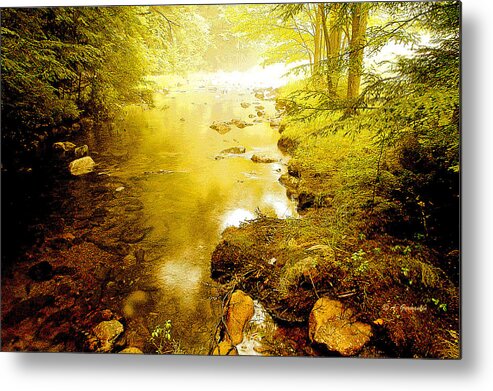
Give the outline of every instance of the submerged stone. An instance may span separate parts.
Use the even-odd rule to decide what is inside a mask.
[[[147,303],[149,299],[149,295],[145,292],[140,290],[138,290],[131,293],[125,300],[123,310],[124,315],[129,318],[133,317],[139,310],[143,306]]]
[[[241,128],[241,129],[246,127],[247,125],[248,124],[244,121],[239,119],[232,119],[231,122],[231,124],[235,125],[236,127]]]
[[[242,154],[246,152],[246,148],[242,146],[234,146],[236,147],[231,147],[223,150],[219,153],[221,154]]]
[[[261,154],[254,154],[253,156],[252,154],[251,160],[256,163],[272,163],[277,162],[280,160],[273,157]]]
[[[89,173],[93,171],[95,166],[95,163],[91,157],[87,156],[75,160],[69,163],[69,170],[72,175],[76,176],[83,175]]]
[[[209,127],[217,131],[218,133],[223,134],[228,133],[231,129],[230,125],[224,122],[218,122],[214,121],[212,125]]]

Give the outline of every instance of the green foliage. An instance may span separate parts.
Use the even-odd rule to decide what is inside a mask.
[[[391,251],[405,255],[407,255],[411,254],[412,250],[411,246],[406,246],[396,245],[391,247]]]
[[[442,303],[439,299],[435,298],[431,298],[430,301],[438,310],[443,312],[447,312],[447,305],[446,303]]]
[[[152,332],[149,341],[153,346],[157,354],[184,354],[183,350],[178,342],[172,338],[172,325],[171,320],[167,320],[162,326],[160,325],[156,326]]]
[[[397,58],[395,62],[387,64],[385,72],[366,73],[364,85],[358,98],[354,100],[341,99],[325,89],[304,88],[290,92],[285,99],[292,120],[306,124],[314,143],[325,144],[324,139],[335,141],[331,135],[342,134],[356,140],[362,140],[361,135],[369,131],[372,135],[368,148],[374,160],[368,166],[360,165],[361,172],[353,171],[353,177],[345,166],[345,178],[342,184],[353,188],[353,193],[362,197],[367,196],[367,204],[382,227],[403,236],[419,236],[429,242],[452,249],[458,245],[459,170],[460,118],[459,88],[460,74],[459,19],[460,5],[456,2],[434,3],[391,3],[373,8],[371,22],[367,30],[368,48],[370,52],[388,41],[412,43],[419,33],[433,37],[430,44],[416,49],[410,56]]]
[[[73,122],[83,115],[90,115],[100,119],[106,119],[125,102],[137,102],[143,97],[141,79],[147,72],[147,49],[144,36],[145,24],[138,7],[58,7],[54,8],[10,8],[2,10],[2,136],[9,149],[22,149],[35,140],[37,135],[53,127]]]
[[[358,251],[352,254],[351,259],[354,261],[358,261],[358,262],[363,260],[365,254],[367,253],[364,250],[360,249]]]

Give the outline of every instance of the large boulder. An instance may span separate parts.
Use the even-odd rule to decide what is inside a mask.
[[[87,156],[74,160],[73,161],[69,163],[69,170],[72,175],[77,176],[89,173],[93,171],[95,166],[95,162],[94,161],[91,157]]]
[[[103,321],[101,322],[93,328],[93,333],[96,338],[98,342],[98,352],[109,352],[111,351],[116,340],[124,330],[123,325],[119,321],[115,320],[111,320],[109,321]]]
[[[240,290],[236,290],[232,295],[229,301],[226,312],[226,318],[225,322],[227,330],[225,337],[225,341],[230,341],[232,345],[237,345],[241,343],[243,339],[243,332],[245,327],[252,317],[254,313],[254,304],[252,298]]]
[[[344,303],[325,297],[321,297],[315,304],[309,316],[309,337],[311,341],[320,344],[325,345],[329,351],[337,352],[344,356],[351,356],[357,354],[370,339],[372,335],[371,326],[356,320],[352,309],[345,307]]]

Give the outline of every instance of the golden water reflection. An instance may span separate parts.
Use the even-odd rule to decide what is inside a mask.
[[[257,212],[270,216],[284,218],[296,216],[295,204],[286,197],[284,187],[278,183],[279,176],[286,171],[286,159],[277,148],[278,132],[269,125],[268,117],[275,115],[274,102],[255,99],[253,90],[232,84],[222,85],[192,84],[171,88],[168,92],[156,94],[154,108],[129,107],[119,122],[115,124],[116,134],[111,140],[110,148],[125,158],[114,170],[141,189],[139,198],[143,205],[143,222],[153,229],[139,245],[145,249],[152,273],[159,284],[160,294],[154,312],[158,314],[156,323],[172,319],[175,335],[186,349],[193,350],[207,345],[211,330],[217,321],[217,303],[211,301],[210,256],[220,239],[221,232],[228,226],[238,226],[241,222],[255,218]],[[230,121],[234,117],[253,124],[241,129],[233,125],[230,132],[222,135],[210,128],[213,121]],[[252,153],[263,153],[279,159],[279,163],[261,164],[250,161]],[[223,150],[234,146],[245,146],[246,153],[218,159],[214,158]],[[257,115],[254,105],[265,106],[266,118],[261,122],[253,122],[251,116]],[[245,110],[240,102],[247,102],[252,105]]]

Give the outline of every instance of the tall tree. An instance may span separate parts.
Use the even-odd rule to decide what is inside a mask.
[[[335,96],[337,95],[337,91],[341,67],[342,61],[342,53],[343,23],[344,14],[343,13],[343,7],[337,3],[332,3],[328,8],[328,15],[323,14],[323,24],[327,50],[327,65],[326,69],[327,77],[327,88],[330,95]]]
[[[352,20],[351,31],[351,39],[349,45],[349,56],[347,90],[347,97],[350,101],[358,96],[360,87],[363,68],[363,61],[364,51],[366,44],[366,31],[368,20],[368,16],[369,8],[368,4],[362,3],[353,3],[351,7]]]

